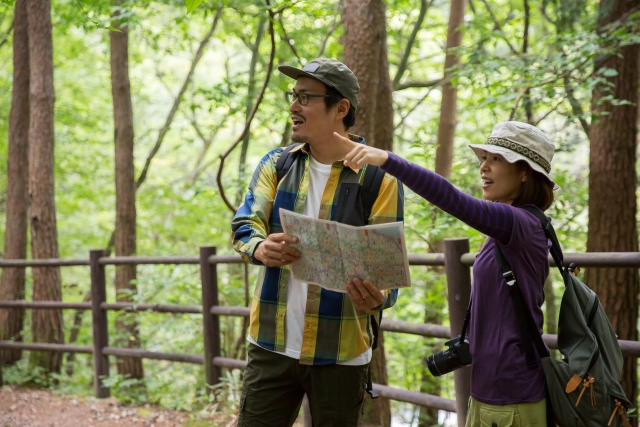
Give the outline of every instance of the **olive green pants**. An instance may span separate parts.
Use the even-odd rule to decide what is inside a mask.
[[[479,402],[470,397],[470,403],[465,427],[547,427],[546,410],[546,399],[530,403],[521,403],[509,405],[492,405]]]
[[[303,365],[296,359],[265,350],[253,344],[248,345],[248,362],[245,371],[239,410],[238,427],[291,427],[298,415],[304,395],[308,396],[313,427],[356,427],[360,416],[368,372],[368,365],[356,366],[331,365],[325,366],[317,366]]]

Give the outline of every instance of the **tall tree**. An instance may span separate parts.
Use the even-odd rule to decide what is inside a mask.
[[[349,131],[364,136],[369,145],[388,150],[392,150],[394,128],[393,124],[392,83],[389,73],[386,36],[386,7],[382,0],[345,0],[343,12],[344,34],[344,62],[356,75],[360,84],[359,105],[356,111],[356,125]],[[375,400],[366,399],[363,421],[367,425],[390,426],[391,418],[389,399],[381,397]],[[372,380],[377,383],[388,384],[383,334],[380,330],[379,347],[374,353],[371,363]]]
[[[128,26],[119,19],[122,0],[114,0],[113,27],[120,31],[110,31],[110,59],[114,122],[116,210],[115,227],[115,242],[114,247],[116,256],[130,256],[136,253],[136,212],[135,197],[136,187],[133,150],[134,146],[134,134],[130,82],[128,68]],[[136,291],[136,265],[121,265],[116,267],[115,287],[118,301],[131,301],[132,296]],[[140,347],[140,341],[137,321],[126,316],[119,316],[117,321],[118,337],[118,345],[126,347]],[[117,358],[118,373],[136,379],[143,378],[142,360],[138,358]]]
[[[445,82],[442,86],[442,97],[439,122],[438,127],[435,172],[446,178],[450,177],[453,159],[453,145],[457,120],[457,89],[448,78],[449,70],[458,65],[460,61],[459,57],[452,52],[453,49],[461,45],[463,32],[460,27],[464,24],[464,16],[466,8],[467,0],[452,0],[451,5],[447,31],[446,52],[444,67],[444,74]]]
[[[357,76],[361,89],[358,96],[359,104],[356,114],[357,118],[356,124],[351,131],[365,137],[368,144],[383,149],[391,150],[393,143],[393,108],[391,95],[392,85],[389,74],[387,54],[385,4],[380,0],[345,0],[343,12],[344,34],[344,62]]]
[[[636,223],[636,176],[637,118],[639,45],[622,47],[620,54],[596,58],[595,73],[606,68],[616,70],[616,75],[607,78],[607,82],[596,86],[592,95],[592,122],[590,128],[589,220],[587,243],[587,252],[635,252],[639,250]],[[638,305],[638,270],[634,268],[591,268],[586,271],[585,281],[600,297],[601,302],[619,338],[634,341],[638,339],[637,327]],[[600,31],[604,31],[606,26],[612,22],[625,20],[632,12],[640,7],[640,0],[601,0],[599,8],[598,25]],[[637,362],[635,358],[626,358],[621,379],[625,392],[632,402],[637,402]],[[606,98],[611,94],[611,87],[617,100],[626,101],[617,106]]]
[[[54,106],[55,98],[53,74],[53,51],[50,0],[28,0],[28,33],[30,68],[29,182],[31,247],[33,259],[59,258],[57,238],[54,175]],[[60,309],[34,310],[32,314],[32,334],[34,342],[62,343],[64,339],[62,324],[62,314]],[[33,267],[33,300],[61,301],[61,282],[60,269],[56,267]],[[51,372],[60,372],[61,353],[32,352],[31,357],[31,365],[40,366]]]
[[[452,50],[460,46],[462,42],[464,18],[467,0],[452,0],[451,2],[447,33],[446,47],[443,77],[441,105],[438,126],[436,155],[435,156],[435,172],[446,178],[450,178],[453,161],[453,152],[455,132],[457,123],[457,87],[450,82],[450,70],[460,63],[459,56],[455,55]],[[427,408],[420,408],[419,427],[438,424],[438,412]],[[442,320],[442,307],[427,309],[425,313],[425,322],[439,324]],[[423,364],[422,382],[422,389],[426,386],[425,382],[434,381],[436,390],[440,389],[437,380],[433,380],[427,370],[426,364]],[[438,240],[432,246],[443,252],[442,241]]]
[[[28,159],[29,153],[28,135],[29,131],[29,57],[27,0],[17,0],[15,4],[13,47],[13,82],[11,108],[9,120],[8,163],[5,229],[4,259],[25,259],[27,254],[27,240],[29,181]],[[25,268],[4,268],[0,280],[0,300],[23,300],[25,292]],[[24,309],[17,308],[0,310],[0,339],[22,341],[22,333],[24,321]],[[4,364],[13,364],[21,358],[21,350],[3,350],[1,357]]]

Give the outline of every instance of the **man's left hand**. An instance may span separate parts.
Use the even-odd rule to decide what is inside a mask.
[[[358,310],[367,311],[379,306],[385,301],[385,296],[383,292],[379,290],[369,281],[363,281],[358,278],[354,278],[353,281],[349,281],[346,286],[347,292],[353,304]]]

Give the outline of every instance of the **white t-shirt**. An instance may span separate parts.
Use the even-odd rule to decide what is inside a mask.
[[[287,305],[285,317],[285,352],[277,352],[292,358],[300,359],[300,349],[301,351],[306,309],[308,284],[294,279],[291,274],[287,288]],[[332,165],[321,164],[309,155],[309,187],[303,214],[317,220],[324,190],[331,171]],[[355,358],[338,364],[355,366],[367,364],[371,361],[372,351],[370,348]],[[257,345],[255,341],[249,335],[248,340]]]

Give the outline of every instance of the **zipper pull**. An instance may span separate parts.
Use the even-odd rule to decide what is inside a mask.
[[[592,387],[594,380],[592,377],[588,376],[583,380],[583,387],[581,391],[575,404],[576,408],[577,407],[584,393],[588,388]],[[594,391],[590,392],[593,393],[593,392]],[[592,397],[593,399],[593,394]]]
[[[616,399],[614,399],[615,405],[609,421],[607,425],[610,426],[617,411],[622,420],[626,427],[632,427],[625,415],[625,409],[623,405]]]

